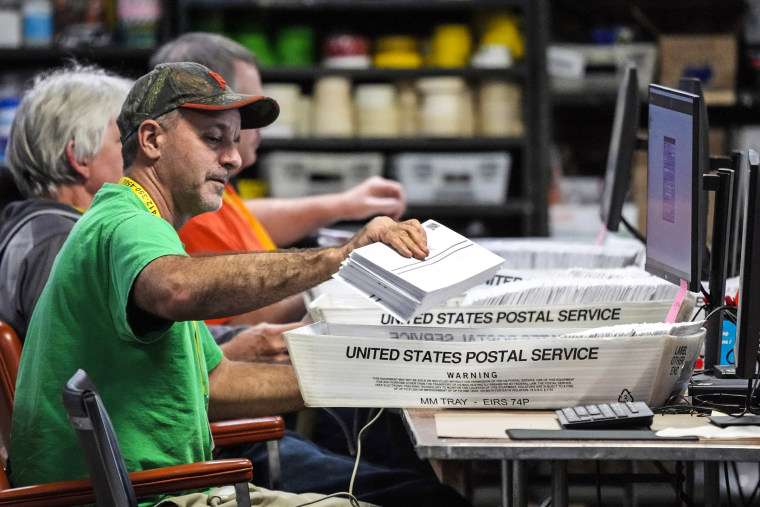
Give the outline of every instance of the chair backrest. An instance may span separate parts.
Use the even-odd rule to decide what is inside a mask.
[[[13,402],[15,395],[15,388],[22,348],[21,343],[13,329],[6,323],[0,320],[0,464],[5,468],[7,460],[11,426]]]
[[[128,507],[137,506],[136,496],[110,419],[102,402],[92,382],[84,371],[80,369],[70,379],[63,388],[62,399],[71,425],[75,430],[92,482],[98,505],[103,506]]]

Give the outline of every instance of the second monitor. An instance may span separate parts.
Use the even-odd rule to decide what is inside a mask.
[[[701,292],[701,270],[705,232],[705,215],[701,212],[702,174],[703,160],[699,134],[700,128],[700,99],[697,95],[658,85],[650,84],[648,96],[648,146],[646,270],[678,285],[683,280],[691,292]]]

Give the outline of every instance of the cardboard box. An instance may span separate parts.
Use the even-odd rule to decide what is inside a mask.
[[[737,39],[734,34],[721,34],[717,35],[662,35],[659,40],[660,54],[660,70],[658,84],[677,88],[680,77],[698,77],[702,82],[705,99],[708,104],[733,104],[736,100],[736,78],[738,54]]]
[[[700,323],[687,323],[680,331],[637,336],[605,328],[596,336],[553,335],[544,337],[522,336],[509,329],[463,329],[360,326],[342,326],[319,322],[283,333],[306,406],[400,407],[504,409],[554,409],[572,405],[606,402],[622,399],[642,401],[654,406],[664,405],[671,396],[682,394],[686,388],[701,348],[705,333]]]

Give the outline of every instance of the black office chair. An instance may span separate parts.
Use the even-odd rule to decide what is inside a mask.
[[[89,472],[98,506],[134,507],[138,505],[135,493],[110,418],[94,385],[85,372],[79,369],[64,386],[62,393],[63,403],[69,418],[70,423],[76,432]],[[238,507],[251,507],[247,481],[235,484],[235,489]]]

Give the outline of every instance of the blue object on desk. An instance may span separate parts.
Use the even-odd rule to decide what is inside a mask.
[[[730,321],[724,320],[723,325],[723,329],[721,337],[721,344],[720,349],[719,364],[724,365],[734,365],[734,350],[733,352],[736,336],[736,325]]]

